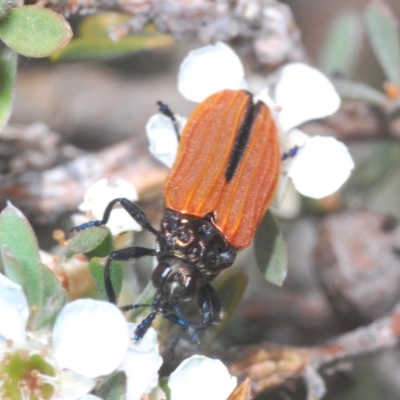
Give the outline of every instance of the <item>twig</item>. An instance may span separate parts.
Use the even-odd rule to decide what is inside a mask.
[[[367,326],[339,336],[324,345],[306,348],[280,346],[266,343],[260,345],[243,347],[239,349],[230,349],[226,354],[225,359],[233,375],[252,378],[252,387],[255,394],[278,387],[292,380],[301,378],[305,380],[309,389],[312,385],[311,380],[315,379],[317,371],[329,366],[332,371],[344,360],[393,347],[400,341],[400,305],[397,305],[391,314],[377,320]]]

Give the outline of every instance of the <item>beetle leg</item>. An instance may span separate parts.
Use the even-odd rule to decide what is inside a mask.
[[[210,326],[215,320],[220,318],[220,315],[222,310],[220,301],[218,296],[216,292],[212,286],[208,283],[199,287],[198,296],[198,304],[204,327]]]
[[[176,314],[171,314],[165,315],[163,316],[172,322],[183,327],[187,329],[193,341],[199,342],[198,335],[198,334],[194,327],[196,324],[192,323],[186,319],[182,317],[181,313],[180,313],[179,309],[175,309]]]
[[[110,272],[112,264],[112,261],[126,261],[131,260],[145,256],[153,256],[157,253],[154,249],[150,249],[141,247],[129,247],[124,249],[123,249],[112,252],[108,258],[105,266],[104,273],[105,289],[110,302],[116,304],[117,302],[116,295],[111,281]]]
[[[89,227],[96,226],[104,225],[108,222],[112,208],[117,203],[121,204],[121,205],[136,222],[142,227],[153,234],[157,236],[158,232],[150,223],[147,218],[144,212],[135,204],[125,198],[117,198],[110,202],[106,208],[104,212],[102,220],[92,221],[73,228],[70,232],[80,231]]]
[[[138,340],[142,338],[150,327],[157,314],[156,312],[152,312],[137,326],[134,332],[135,336],[134,335],[134,340]]]

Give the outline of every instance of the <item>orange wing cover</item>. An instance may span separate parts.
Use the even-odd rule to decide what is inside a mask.
[[[181,137],[176,160],[164,186],[164,195],[166,207],[179,212],[201,217],[211,212],[216,212],[216,225],[235,248],[242,249],[250,244],[256,229],[266,210],[273,196],[279,180],[280,164],[280,150],[277,129],[268,107],[260,102],[254,104],[250,94],[242,90],[224,90],[209,97],[196,108],[188,121]]]

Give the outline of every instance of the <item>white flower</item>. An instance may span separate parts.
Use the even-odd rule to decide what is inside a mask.
[[[189,399],[194,400],[226,400],[235,388],[237,384],[237,378],[230,375],[228,370],[220,360],[211,359],[204,356],[195,355],[183,361],[171,375],[168,382],[168,385],[171,391],[171,400],[185,400]]]
[[[122,179],[116,179],[114,182],[106,179],[101,179],[90,187],[86,192],[84,196],[84,201],[78,206],[79,210],[85,212],[90,219],[102,220],[104,211],[109,203],[116,198],[126,198],[133,202],[138,200],[138,195],[134,186],[130,183]],[[132,218],[128,214],[121,206],[115,205],[111,212],[107,225],[113,235],[117,235],[123,232],[130,231],[139,231],[143,228]],[[74,222],[78,225],[88,221],[83,219],[78,216],[74,216]]]
[[[158,384],[158,371],[164,361],[159,353],[159,348],[157,340],[157,333],[154,328],[149,328],[144,337],[138,341],[130,341],[128,352],[118,369],[124,371],[127,377],[127,391],[126,398],[130,400],[137,400],[141,399],[143,394],[149,394]],[[138,324],[134,324],[128,323],[130,332],[134,332]]]
[[[76,300],[66,305],[58,316],[52,331],[27,331],[26,325],[29,313],[28,304],[20,286],[0,274],[0,359],[0,376],[11,377],[1,388],[1,393],[5,395],[18,391],[22,398],[28,399],[31,392],[37,393],[37,397],[49,398],[51,394],[61,400],[91,400],[92,397],[81,398],[94,388],[98,377],[110,374],[117,369],[125,370],[127,377],[128,394],[135,393],[128,399],[139,400],[143,393],[149,393],[157,384],[158,377],[157,372],[162,362],[156,342],[157,337],[154,330],[150,329],[142,339],[143,343],[133,344],[129,337],[134,331],[134,327],[126,322],[120,310],[113,304],[107,302],[88,299]],[[131,372],[146,368],[140,375]]]
[[[340,99],[330,81],[318,70],[300,63],[286,65],[282,70],[274,91],[274,99],[270,95],[270,87],[261,91],[259,98],[272,108],[281,111],[273,113],[280,131],[283,150],[286,155],[293,151],[295,156],[289,156],[284,162],[283,170],[292,180],[297,191],[306,196],[318,199],[329,195],[337,191],[348,178],[355,165],[346,146],[332,137],[315,136],[311,138],[298,129],[293,129],[307,121],[328,116],[336,112],[340,105]],[[281,186],[281,193],[278,193],[278,199],[283,195],[282,191],[285,187],[285,180]]]
[[[270,87],[264,88],[257,97],[268,105],[272,110],[280,131],[282,145],[284,153],[291,151],[289,136],[293,128],[307,121],[328,116],[336,112],[340,105],[340,99],[329,80],[320,71],[301,63],[293,63],[285,66],[281,71],[272,96]],[[354,164],[347,148],[343,145],[339,145],[330,138],[320,138],[315,141],[313,137],[302,141],[294,157],[288,157],[282,170],[291,177],[296,188],[299,192],[307,196],[317,198],[326,196],[336,191],[345,181],[348,177]],[[240,61],[234,52],[221,42],[213,46],[206,46],[200,49],[190,52],[181,65],[178,77],[178,89],[184,97],[190,100],[200,102],[210,95],[223,89],[238,89],[246,87],[243,79],[244,75]],[[157,147],[154,141],[159,139],[159,148],[164,148],[163,159],[169,158],[167,165],[171,166],[176,154],[177,141],[169,144],[170,148],[161,142],[161,137],[166,141],[167,134],[157,136],[152,134],[153,126],[148,126],[147,132],[152,141],[152,146]],[[160,150],[152,153],[159,159]],[[294,164],[293,159],[304,159]],[[330,154],[323,158],[325,152]],[[286,186],[281,184],[281,189]]]

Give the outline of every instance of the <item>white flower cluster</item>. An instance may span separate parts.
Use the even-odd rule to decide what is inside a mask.
[[[127,378],[126,400],[140,400],[144,394],[150,394],[151,399],[160,400],[166,397],[158,387],[158,371],[162,363],[155,330],[151,327],[140,341],[133,341],[130,337],[137,326],[127,322],[119,309],[111,303],[89,299],[76,300],[66,305],[59,314],[52,331],[28,331],[29,307],[21,287],[0,273],[0,365],[0,398],[21,399],[41,398],[61,400],[102,400],[98,397],[89,393],[96,387],[97,378],[109,375],[115,371],[123,371]],[[171,400],[202,399],[225,400],[236,386],[236,378],[230,376],[226,368],[220,361],[201,356],[194,356],[182,362],[172,374],[168,382],[171,392]],[[210,385],[203,385],[204,380],[210,382]]]

